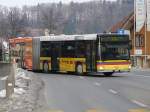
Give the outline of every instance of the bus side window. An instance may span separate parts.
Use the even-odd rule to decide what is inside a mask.
[[[85,55],[86,51],[85,53],[86,49],[85,42],[83,41],[79,41],[78,43],[77,41],[76,48],[77,52],[76,50],[76,56],[80,58],[84,58],[86,54]]]
[[[62,57],[74,57],[75,55],[75,43],[70,41],[67,41],[63,43],[62,46]]]
[[[43,57],[50,57],[51,55],[51,50],[50,43],[48,42],[41,42],[41,54],[40,52],[42,58]]]

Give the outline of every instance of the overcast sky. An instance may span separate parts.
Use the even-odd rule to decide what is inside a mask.
[[[24,5],[37,5],[39,3],[55,2],[63,1],[61,2],[65,3],[69,3],[71,1],[80,2],[91,1],[93,0],[0,0],[0,5],[9,6],[20,6],[20,7]],[[111,1],[117,1],[115,0],[108,0]]]

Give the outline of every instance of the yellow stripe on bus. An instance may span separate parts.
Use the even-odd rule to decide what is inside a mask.
[[[81,62],[83,67],[83,72],[86,72],[86,67],[85,63],[86,59],[84,58],[59,58],[59,63],[60,71],[68,71],[75,72],[76,62]]]
[[[49,60],[47,61],[51,60],[51,57],[40,57],[40,60]]]
[[[101,69],[103,66],[103,70],[129,70],[129,65],[100,65],[102,66],[97,66],[97,70],[101,70]]]

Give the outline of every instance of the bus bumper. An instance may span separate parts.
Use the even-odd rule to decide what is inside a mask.
[[[96,72],[100,73],[104,73],[108,72],[119,73],[126,72],[130,72],[130,68],[129,70],[100,70]]]

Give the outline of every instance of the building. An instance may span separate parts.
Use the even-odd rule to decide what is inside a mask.
[[[9,47],[7,41],[7,39],[0,37],[0,62],[4,61],[2,62],[8,62],[9,60]]]
[[[111,32],[115,32],[119,29],[123,29],[131,31],[130,32],[130,36],[132,44],[132,48],[131,53],[132,64],[134,67],[141,68],[150,68],[150,31],[145,31],[145,26],[142,26],[144,27],[140,30],[141,31],[137,33],[137,31],[134,35],[134,13],[131,13],[130,15],[126,17],[121,21],[116,24],[112,27],[111,27],[109,31]],[[145,35],[146,33],[146,37],[145,39]]]

